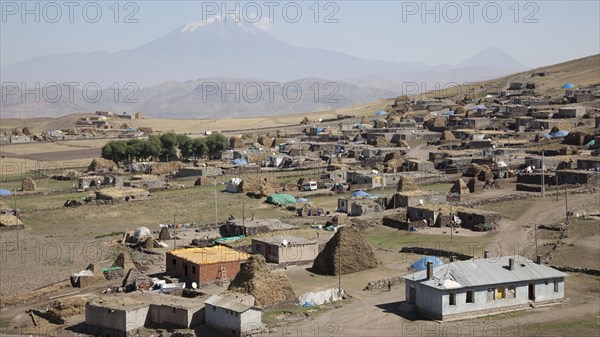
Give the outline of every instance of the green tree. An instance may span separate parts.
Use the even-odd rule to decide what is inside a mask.
[[[161,156],[167,159],[167,160],[172,159],[177,157],[177,152],[178,138],[176,134],[172,132],[168,132],[161,135],[159,137],[161,145]]]
[[[103,158],[114,161],[118,165],[123,161],[127,160],[128,156],[127,145],[124,141],[110,141],[104,145],[101,150],[101,154]]]
[[[208,152],[208,154],[213,155],[217,153],[221,152],[229,148],[229,139],[223,135],[219,133],[213,133],[205,138],[205,141]]]
[[[197,157],[203,157],[207,155],[208,151],[208,149],[204,138],[194,138],[192,146],[194,155]]]

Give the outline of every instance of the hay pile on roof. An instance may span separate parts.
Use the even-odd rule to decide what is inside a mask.
[[[22,185],[21,190],[24,191],[35,191],[37,188],[37,186],[34,180],[30,177],[25,177],[22,182]]]
[[[271,138],[265,135],[262,135],[258,137],[257,141],[260,145],[264,146],[271,147],[271,146],[273,142],[273,138]]]
[[[124,201],[128,201],[134,199],[142,199],[149,196],[149,192],[147,190],[139,188],[119,188],[113,187],[111,188],[106,188],[95,192],[96,194],[96,199],[101,200]]]
[[[152,174],[157,175],[161,175],[168,174],[174,172],[176,172],[184,165],[180,162],[169,162],[167,163],[155,163],[151,166],[150,171],[149,173]]]
[[[330,275],[349,274],[369,269],[376,268],[378,264],[376,257],[370,245],[361,233],[356,229],[350,226],[345,226],[338,229],[335,235],[328,241],[323,250],[315,259],[312,268],[314,272],[326,275]],[[337,259],[341,257],[341,261]]]
[[[417,184],[413,178],[409,176],[400,176],[399,179],[397,187],[397,191],[400,192],[404,192],[415,191],[419,189]]]
[[[231,282],[229,286],[229,290],[242,292],[251,295],[255,297],[255,305],[262,307],[272,307],[280,305],[286,305],[296,301],[296,297],[291,284],[287,276],[279,272],[271,272],[266,263],[265,258],[261,255],[251,255],[246,262],[242,263],[239,272]]]
[[[248,177],[243,179],[239,186],[240,191],[254,197],[263,197],[268,196],[275,193],[275,182],[274,182],[267,178],[253,177]]]
[[[451,141],[455,141],[457,140],[453,133],[450,131],[443,131],[442,135],[440,138],[440,140]]]
[[[462,179],[458,179],[453,185],[450,190],[451,193],[456,194],[465,195],[470,193],[470,191],[467,185]]]
[[[107,159],[101,158],[94,158],[90,164],[88,168],[88,171],[111,171],[109,172],[117,171],[118,167],[113,161]]]
[[[201,176],[194,182],[194,186],[205,186],[212,185],[214,184],[214,180],[212,178],[208,177]]]
[[[7,227],[13,226],[16,225],[21,225],[23,224],[19,218],[14,215],[10,214],[0,214],[0,226]]]
[[[238,148],[242,148],[246,145],[245,144],[244,140],[240,137],[236,136],[232,136],[230,139],[230,148],[234,148],[234,149]]]

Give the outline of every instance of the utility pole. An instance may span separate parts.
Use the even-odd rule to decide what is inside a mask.
[[[565,213],[566,219],[566,223],[567,225],[569,221],[569,217],[568,212],[569,214],[568,207],[568,194],[567,185],[565,182],[565,207],[566,215]]]
[[[535,224],[534,230],[535,240],[535,246],[536,258],[539,254],[538,253],[538,243],[537,234],[538,224]]]
[[[544,177],[545,179],[544,171],[545,167],[544,158],[544,151],[542,148],[542,162],[541,167],[542,171],[541,182],[542,184],[541,189],[541,193],[543,199],[545,196],[545,184]],[[537,257],[537,254],[536,255]]]
[[[176,227],[177,229],[176,220],[174,216],[173,226],[174,230],[173,240],[174,238],[174,249],[173,247],[174,251],[177,247],[176,244]]]
[[[341,276],[342,272],[341,267],[341,256],[342,238],[340,234],[340,239],[338,253],[338,291],[340,298],[342,294],[341,281]]]
[[[216,187],[217,187],[216,181],[216,177],[215,176],[214,185],[214,191],[215,209],[215,226],[219,225],[218,224],[218,213],[217,196],[217,191]]]

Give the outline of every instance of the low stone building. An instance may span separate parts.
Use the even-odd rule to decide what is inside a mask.
[[[262,310],[254,306],[254,298],[249,295],[226,296],[217,295],[213,295],[205,301],[206,309],[206,324],[211,328],[218,331],[224,335],[237,336],[246,336],[263,330],[262,317]]]
[[[505,256],[491,258],[452,262],[435,268],[432,263],[428,263],[427,269],[404,276],[407,303],[411,309],[424,316],[438,320],[456,319],[481,316],[501,312],[528,308],[531,303],[539,304],[556,302],[564,299],[564,278],[566,274],[544,265],[538,264],[522,256]]]
[[[440,204],[446,202],[446,197],[444,193],[427,191],[418,190],[416,191],[400,192],[393,195],[389,203],[387,208],[393,208],[413,206],[417,206],[423,204]]]
[[[242,235],[249,236],[271,232],[274,232],[284,230],[291,230],[298,229],[298,227],[290,224],[285,223],[278,219],[270,218],[272,219],[239,219],[229,220],[226,222],[225,229],[229,236],[235,236]]]
[[[287,236],[271,237],[252,239],[252,254],[259,254],[265,257],[267,263],[274,263],[280,266],[295,265],[310,263],[315,259],[319,252],[318,246],[318,242],[302,238]]]

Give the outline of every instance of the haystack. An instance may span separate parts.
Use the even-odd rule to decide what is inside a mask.
[[[445,131],[442,134],[441,138],[440,136],[440,140],[444,141],[455,141],[457,140],[453,133],[450,131]]]
[[[380,119],[375,122],[375,126],[373,127],[378,128],[385,128],[387,124],[386,120],[382,119]]]
[[[274,138],[271,144],[271,147],[277,147],[281,144],[285,143],[285,139],[283,138],[277,137],[279,138]]]
[[[306,125],[310,123],[309,119],[306,117],[304,117],[300,123],[302,125]]]
[[[240,191],[254,197],[263,197],[268,196],[275,193],[274,183],[267,178],[258,178],[248,177],[243,179],[239,186]]]
[[[35,191],[37,188],[37,186],[34,180],[30,177],[25,177],[22,182],[22,186],[21,190],[24,191]]]
[[[271,272],[266,263],[265,258],[261,255],[251,255],[247,261],[241,264],[239,272],[231,282],[228,290],[241,292],[255,296],[255,305],[262,307],[272,307],[280,305],[286,305],[296,301],[296,297],[289,280],[285,274],[278,272]]]
[[[158,237],[158,239],[162,241],[171,240],[172,238],[170,233],[168,227],[162,227]]]
[[[212,185],[214,184],[214,180],[212,178],[208,177],[201,176],[194,182],[194,186],[207,186]]]
[[[466,176],[478,178],[481,181],[489,181],[493,180],[493,173],[491,169],[488,165],[484,165],[472,164],[471,165],[466,171],[464,175]]]
[[[483,184],[476,179],[474,178],[470,178],[467,184],[470,193],[481,193],[483,190]]]
[[[462,115],[466,113],[466,109],[462,106],[458,106],[454,111],[455,115]]]
[[[405,162],[406,161],[402,158],[398,158],[396,159],[392,159],[388,161],[384,164],[384,169],[382,170],[386,173],[393,173],[400,172],[403,170],[403,166]]]
[[[17,128],[16,128],[12,130],[12,135],[17,136],[22,136],[24,135],[21,129]]]
[[[121,267],[124,271],[126,274],[129,270],[133,269],[137,271],[137,269],[131,257],[128,252],[121,252],[117,257],[112,267]]]
[[[272,143],[273,143],[273,139],[265,135],[260,135],[262,136],[259,136],[257,141],[260,145],[264,146],[271,147]]]
[[[404,192],[415,191],[419,189],[417,184],[413,178],[409,176],[400,176],[399,179],[397,187],[397,191],[400,192]]]
[[[349,217],[345,214],[340,214],[333,216],[331,220],[327,222],[327,225],[331,225],[335,227],[342,225],[346,225],[348,226],[352,225],[352,222]]]
[[[59,299],[51,303],[46,311],[47,312],[40,313],[41,316],[50,322],[56,324],[65,324],[67,318],[85,313],[85,303],[89,300],[89,296],[76,295],[71,297]]]
[[[107,159],[101,158],[94,158],[90,164],[88,168],[88,171],[96,171],[105,170],[110,171],[112,172],[117,171],[118,167],[113,161]]]
[[[16,216],[11,214],[0,214],[0,227],[8,227],[17,225],[21,225],[23,224],[20,219]]]
[[[326,275],[334,275],[355,273],[364,270],[376,268],[378,264],[376,257],[370,245],[361,233],[356,229],[350,226],[345,226],[338,229],[336,233],[326,244],[324,250],[315,258],[312,268],[314,272]]]
[[[242,148],[246,145],[245,144],[242,138],[237,136],[232,136],[230,139],[230,147],[236,149]]]
[[[121,124],[121,125],[119,129],[124,130],[131,128],[131,127],[128,123],[125,123]]]
[[[410,147],[407,141],[403,140],[399,140],[396,144],[397,147],[402,147],[410,149]]]
[[[462,179],[458,179],[453,185],[450,190],[450,193],[463,195],[470,194],[470,191],[467,185]]]
[[[380,136],[373,139],[373,140],[369,142],[371,146],[372,145],[373,145],[377,147],[390,147],[391,145],[391,143],[384,137]]]
[[[244,141],[248,141],[255,142],[257,141],[258,137],[256,134],[252,133],[244,133],[241,137]]]
[[[28,127],[24,127],[22,130],[22,132],[24,135],[29,136],[33,134],[34,132]]]
[[[135,119],[143,119],[142,113],[140,112],[136,112],[134,116]]]
[[[360,123],[363,124],[368,124],[370,123],[367,117],[366,116],[362,116],[361,121]]]
[[[585,144],[593,139],[593,136],[589,137],[586,133],[579,131],[573,131],[575,132],[571,132],[563,139],[562,143],[565,144],[580,146]]]
[[[446,120],[442,118],[431,118],[424,122],[423,126],[427,129],[431,131],[435,131],[441,129],[445,129],[446,127]]]

